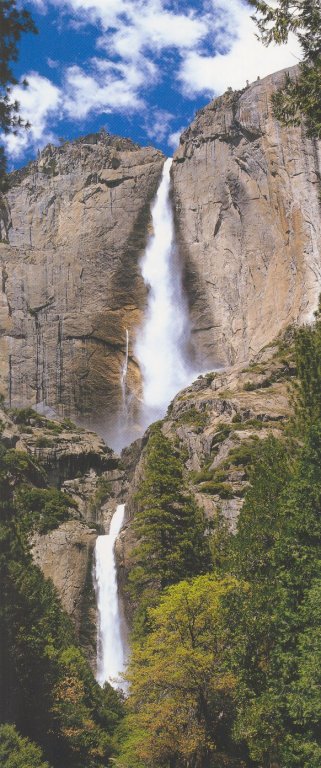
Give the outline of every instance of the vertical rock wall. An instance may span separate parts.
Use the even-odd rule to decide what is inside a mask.
[[[10,192],[0,210],[2,241],[0,248],[0,264],[2,279],[0,299],[0,390],[12,406],[49,404],[60,414],[81,418],[102,429],[104,420],[117,410],[121,396],[120,377],[126,346],[126,327],[130,332],[131,341],[140,321],[146,298],[138,263],[148,236],[150,204],[158,185],[164,160],[162,153],[152,148],[141,148],[128,140],[112,137],[103,132],[57,148],[49,146],[42,152],[37,161],[12,175]],[[137,391],[140,385],[140,372],[130,355],[128,375],[128,386]]]
[[[321,286],[321,186],[320,181],[321,143],[307,138],[304,127],[282,128],[272,115],[271,93],[283,83],[284,72],[279,72],[249,86],[242,92],[228,92],[205,107],[182,136],[180,146],[174,157],[173,170],[174,200],[179,247],[186,266],[186,284],[190,300],[195,347],[210,366],[227,364],[248,359],[290,323],[311,320]]]

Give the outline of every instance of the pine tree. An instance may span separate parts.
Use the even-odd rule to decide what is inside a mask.
[[[15,0],[2,0],[0,7],[0,130],[5,133],[12,131],[14,132],[23,125],[28,129],[28,124],[24,123],[19,113],[19,105],[17,101],[13,101],[11,95],[11,88],[18,82],[12,70],[12,64],[18,60],[18,45],[22,34],[31,32],[36,34],[37,30],[29,11],[20,7]],[[0,147],[0,191],[5,189],[5,175],[6,164],[3,146]],[[27,81],[23,81],[23,85],[27,85]]]
[[[206,523],[203,514],[185,488],[182,465],[169,439],[164,436],[159,425],[155,425],[152,431],[148,443],[144,467],[144,476],[136,496],[137,508],[133,525],[139,543],[134,552],[134,567],[130,577],[132,597],[145,608],[155,602],[155,597],[167,586],[187,577],[206,572],[209,568],[211,563],[208,541],[206,535]]]

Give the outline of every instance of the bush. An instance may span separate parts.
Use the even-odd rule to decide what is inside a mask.
[[[2,768],[49,768],[49,764],[44,761],[41,749],[35,744],[28,739],[21,736],[16,730],[14,726],[8,724],[4,724],[0,726],[0,761]]]
[[[193,407],[179,415],[178,421],[183,424],[187,424],[199,428],[205,427],[208,423],[208,414],[204,412],[198,411],[193,405]]]
[[[231,499],[236,495],[231,485],[227,483],[211,481],[203,484],[200,489],[201,492],[220,496],[221,499]]]
[[[18,492],[16,498],[17,507],[24,519],[24,525],[28,530],[32,529],[42,534],[46,533],[58,527],[59,525],[70,517],[70,510],[78,507],[70,496],[54,488],[42,489],[35,488],[31,486],[23,486]]]

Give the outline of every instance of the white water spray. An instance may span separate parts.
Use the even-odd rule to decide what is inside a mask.
[[[123,407],[126,408],[126,383],[128,368],[129,346],[129,332],[126,327],[126,340],[125,353],[125,357],[121,372],[121,383],[122,395]]]
[[[173,214],[170,198],[170,170],[173,159],[167,159],[164,165],[162,178],[152,210],[153,234],[148,244],[141,265],[142,275],[149,288],[148,306],[145,324],[136,341],[135,353],[143,375],[143,397],[145,414],[144,425],[163,414],[173,396],[191,381],[191,371],[186,361],[186,347],[189,329],[187,308],[182,286],[182,276],[175,247]]]
[[[119,680],[119,676],[125,669],[127,653],[126,624],[123,615],[118,593],[116,564],[114,550],[115,542],[123,524],[125,505],[118,505],[111,521],[109,534],[97,537],[95,552],[95,584],[98,614],[97,643],[97,680],[101,686],[107,681],[115,687],[124,687],[124,683]]]

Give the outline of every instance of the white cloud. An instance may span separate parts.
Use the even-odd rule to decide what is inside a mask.
[[[230,0],[228,8],[231,15],[225,19],[237,30],[237,34],[231,42],[231,48],[225,53],[219,53],[213,56],[207,55],[195,50],[188,52],[182,62],[178,77],[185,95],[191,98],[201,93],[211,96],[223,93],[229,85],[234,89],[242,88],[246,85],[246,81],[252,82],[258,76],[263,77],[273,72],[296,64],[301,55],[299,43],[292,34],[287,44],[280,46],[272,45],[266,47],[256,38],[257,28],[254,22],[250,17],[248,6],[237,0]],[[224,43],[225,32],[222,36],[218,35],[218,42]]]
[[[10,160],[10,155],[12,158],[19,157],[24,152],[29,144],[35,147],[42,146],[49,141],[53,140],[54,136],[49,126],[51,116],[56,115],[61,99],[61,94],[59,88],[52,84],[50,80],[33,72],[28,75],[28,87],[16,86],[12,89],[12,100],[18,100],[20,107],[19,111],[24,121],[32,123],[29,132],[24,129],[20,130],[16,136],[12,134],[1,137],[4,143]]]
[[[168,135],[170,129],[170,125],[175,116],[171,113],[165,110],[157,108],[153,110],[148,110],[148,114],[145,118],[145,128],[147,136],[157,142],[163,142]]]
[[[296,63],[301,51],[296,39],[292,37],[286,46],[271,46],[266,48],[254,37],[258,29],[250,17],[251,7],[242,0],[205,0],[193,9],[184,9],[184,3],[173,3],[169,0],[32,0],[43,13],[51,4],[62,10],[60,22],[62,31],[66,24],[78,25],[95,24],[97,31],[96,45],[99,55],[86,62],[66,67],[62,75],[62,84],[60,88],[35,72],[27,75],[30,85],[26,91],[18,87],[14,89],[14,95],[21,103],[21,115],[32,123],[30,134],[20,133],[18,137],[10,136],[5,139],[8,148],[15,157],[21,154],[28,144],[40,146],[53,137],[49,125],[65,118],[82,121],[90,114],[115,112],[129,114],[140,110],[147,134],[151,139],[162,141],[168,136],[169,145],[174,148],[179,132],[171,132],[172,115],[163,108],[155,108],[148,117],[146,103],[149,89],[162,79],[168,52],[174,53],[177,65],[171,76],[183,94],[190,98],[200,95],[211,97],[225,91],[227,87],[239,88],[258,77]],[[56,67],[56,61],[51,59],[47,62],[52,68]]]
[[[120,112],[136,110],[143,107],[143,101],[138,95],[138,90],[142,82],[142,78],[137,70],[130,65],[126,66],[122,64],[116,65],[106,62],[98,62],[93,60],[93,73],[88,74],[78,66],[69,67],[66,72],[63,102],[64,113],[68,116],[78,120],[86,117],[91,112],[107,112],[116,111]]]
[[[179,144],[180,137],[184,130],[185,130],[186,126],[182,127],[176,131],[169,134],[167,141],[169,147],[171,147],[174,151],[178,148]]]

